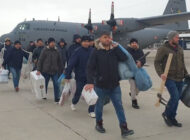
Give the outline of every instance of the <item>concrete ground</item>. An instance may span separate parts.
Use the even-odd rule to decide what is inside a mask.
[[[122,139],[120,135],[120,131],[117,118],[112,104],[109,104],[104,107],[104,125],[107,132],[104,134],[97,133],[94,128],[95,124],[95,120],[89,117],[87,111],[87,105],[84,100],[80,100],[77,106],[77,111],[73,112],[70,108],[71,99],[62,107],[61,107],[53,103],[53,92],[52,83],[50,83],[50,87],[48,91],[48,101],[41,100],[37,100],[31,90],[31,85],[29,80],[21,79],[20,86],[20,92],[15,94],[11,79],[8,84],[0,84],[0,140],[117,140]],[[123,105],[125,109],[129,128],[134,129],[135,133],[134,135],[127,138],[129,140],[189,140],[190,134],[190,109],[186,107],[181,102],[179,106],[177,119],[184,124],[182,128],[171,127],[171,128],[166,126],[161,115],[164,109],[163,105],[157,108],[154,105],[157,99],[156,95],[160,86],[160,80],[155,72],[153,64],[155,53],[153,50],[147,61],[148,67],[145,67],[151,76],[153,83],[152,89],[146,92],[141,92],[138,97],[140,107],[140,110],[136,110],[131,107],[131,101],[129,95],[129,85],[128,81],[122,81],[121,84],[123,97]],[[189,52],[185,52],[187,68],[190,73],[190,50]],[[164,97],[168,100],[168,94],[166,90],[164,92]]]

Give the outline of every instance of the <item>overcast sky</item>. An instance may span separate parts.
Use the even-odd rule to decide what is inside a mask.
[[[34,18],[37,20],[57,20],[59,15],[62,21],[86,23],[88,18],[88,11],[90,7],[92,10],[92,22],[101,22],[102,20],[106,20],[110,18],[111,4],[112,0],[1,0],[0,5],[0,35],[10,32],[18,23],[24,21],[24,19],[31,20]],[[152,16],[162,15],[168,1],[169,0],[115,0],[115,14],[116,18],[123,17],[132,17],[136,18]],[[187,6],[188,11],[190,11],[190,0],[186,0]]]

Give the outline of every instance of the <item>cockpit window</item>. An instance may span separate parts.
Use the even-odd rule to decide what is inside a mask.
[[[25,23],[23,24],[19,24],[16,28],[17,31],[22,31],[31,29],[30,28],[30,24]]]

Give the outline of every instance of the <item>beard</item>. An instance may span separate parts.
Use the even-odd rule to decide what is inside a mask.
[[[109,47],[111,44],[111,42],[106,42],[101,44],[105,47]]]

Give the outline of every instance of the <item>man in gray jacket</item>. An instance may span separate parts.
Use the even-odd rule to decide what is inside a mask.
[[[44,48],[44,49],[41,54],[37,65],[37,75],[42,74],[44,77],[45,78],[46,92],[47,93],[48,84],[50,79],[51,78],[53,82],[54,88],[54,100],[57,104],[59,101],[60,97],[59,93],[58,80],[58,73],[61,68],[62,70],[62,66],[63,64],[61,62],[61,58],[56,46],[55,45],[55,39],[53,38],[49,38],[48,41],[48,46]]]

